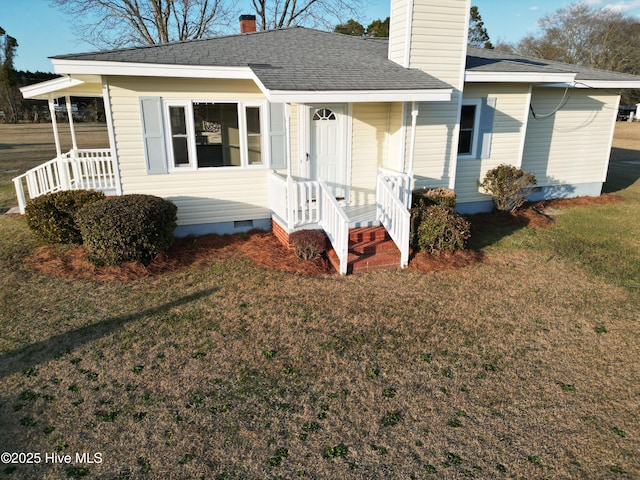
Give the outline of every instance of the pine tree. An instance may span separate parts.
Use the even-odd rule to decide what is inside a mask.
[[[475,46],[488,49],[494,49],[493,45],[491,42],[487,31],[482,20],[478,7],[474,5],[470,10],[469,36],[468,41],[469,44]]]

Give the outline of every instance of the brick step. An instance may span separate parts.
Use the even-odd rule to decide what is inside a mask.
[[[350,243],[349,247],[349,251],[359,254],[372,254],[391,251],[397,251],[397,248],[393,240],[389,239],[385,239],[381,240],[377,240],[365,242],[355,243]]]
[[[400,269],[400,262],[401,256],[399,251],[390,251],[388,252],[372,254],[360,254],[349,252],[347,270],[348,274],[385,270],[386,271]],[[330,262],[338,272],[341,264],[335,252],[332,248],[328,253],[328,257]]]
[[[400,269],[400,263],[401,255],[395,244],[389,237],[384,227],[364,227],[350,230],[349,235],[349,246],[347,274],[384,270],[395,270]],[[328,253],[328,257],[335,269],[339,271],[339,260],[334,250],[330,249]]]
[[[374,227],[363,227],[351,229],[349,232],[349,242],[357,243],[364,242],[368,242],[384,240],[389,238],[387,233],[384,227],[380,226]]]

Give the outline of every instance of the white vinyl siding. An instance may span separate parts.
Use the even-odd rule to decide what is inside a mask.
[[[353,105],[353,124],[351,170],[351,203],[355,205],[375,204],[375,192],[378,167],[385,164],[388,151],[388,129],[390,109],[390,104],[384,103],[372,103],[362,104],[358,103]]]
[[[406,43],[408,39],[407,24],[407,0],[391,1],[390,23],[389,52],[389,59],[401,65],[405,66],[406,60]]]
[[[440,102],[422,103],[418,104],[419,112],[416,128],[414,163],[414,188],[449,187],[452,181],[457,153],[457,140],[458,130],[457,125],[458,111],[456,95],[454,93],[454,100],[450,102]],[[406,110],[405,122],[406,127],[405,171],[407,171],[410,152],[411,132],[411,104]]]
[[[520,166],[522,155],[522,147],[527,119],[529,100],[529,85],[474,84],[465,86],[464,97],[476,99],[490,97],[495,98],[496,104],[493,121],[491,144],[491,154],[489,158],[458,158],[455,189],[459,203],[488,200],[489,196],[479,193],[478,182],[483,178],[487,171],[503,163],[512,165]]]
[[[601,182],[605,180],[609,157],[613,123],[617,114],[618,92],[612,92],[577,89],[570,89],[565,96],[565,90],[561,88],[534,88],[531,103],[534,110],[539,119],[529,118],[522,165],[523,169],[531,171],[536,175],[539,186],[547,186]],[[560,106],[560,110],[550,115],[556,109]]]
[[[462,89],[464,59],[466,54],[467,30],[467,19],[470,6],[468,0],[451,0],[445,1],[415,2],[413,13],[410,64],[410,68],[420,68],[437,78],[446,82],[458,89]]]
[[[146,168],[139,98],[145,96],[172,98],[189,98],[237,101],[263,101],[264,97],[252,81],[191,79],[163,79],[128,77],[113,77],[108,79],[117,149],[124,193],[143,193],[156,195],[170,199],[178,206],[178,224],[183,225],[248,220],[269,217],[267,169],[214,169],[172,173],[164,175],[149,175]]]

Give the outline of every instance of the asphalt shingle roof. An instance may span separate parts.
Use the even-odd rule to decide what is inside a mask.
[[[306,91],[375,90],[404,90],[449,89],[449,85],[418,69],[407,69],[387,59],[388,42],[384,40],[355,37],[298,27],[160,45],[53,57],[57,59],[162,64],[193,66],[250,67],[268,90]]]
[[[640,77],[634,75],[594,69],[541,59],[531,58],[499,51],[469,46],[467,52],[466,67],[467,71],[501,73],[576,73],[576,80],[621,81],[639,81]]]
[[[51,57],[57,59],[194,66],[249,67],[268,90],[301,91],[361,91],[450,89],[449,85],[418,69],[407,69],[387,59],[388,39],[362,38],[299,27],[290,28],[149,46]],[[638,81],[640,77],[586,68],[469,46],[467,54],[466,69],[471,72],[516,73],[577,73],[576,80]]]

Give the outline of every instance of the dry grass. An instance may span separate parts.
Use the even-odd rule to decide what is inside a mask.
[[[594,243],[615,225],[617,240],[633,241],[639,218],[626,216],[638,203],[616,203],[565,210],[549,228],[533,230],[523,226],[481,246],[482,262],[461,269],[422,273],[412,270],[347,277],[335,275],[312,277],[261,267],[236,248],[211,244],[212,256],[150,278],[124,282],[63,279],[34,272],[24,261],[38,246],[19,217],[0,217],[0,452],[102,453],[102,464],[53,465],[0,466],[0,477],[26,479],[94,478],[259,479],[272,478],[357,479],[394,478],[545,478],[628,479],[640,477],[640,426],[638,419],[640,344],[640,292],[584,267],[582,259],[592,247],[587,241],[580,259],[553,248],[590,208],[602,228],[586,240]],[[618,192],[628,200],[640,186],[629,180],[631,191]]]

